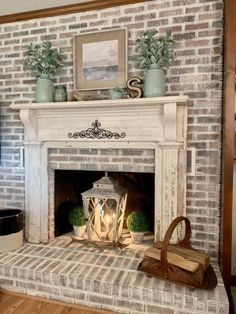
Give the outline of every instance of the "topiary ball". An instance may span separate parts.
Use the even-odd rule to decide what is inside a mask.
[[[84,213],[84,208],[82,206],[78,206],[74,208],[70,211],[68,218],[71,225],[72,224],[74,226],[82,226],[86,224],[86,221]]]
[[[143,212],[139,211],[132,211],[127,218],[127,226],[130,231],[135,232],[144,232],[148,231],[148,224],[146,216]]]

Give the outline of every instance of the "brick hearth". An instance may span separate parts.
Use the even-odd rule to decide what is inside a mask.
[[[70,237],[61,237],[55,239],[46,245],[26,243],[23,247],[14,252],[0,253],[0,282],[1,288],[56,300],[116,311],[122,313],[163,313],[167,314],[202,313],[228,313],[228,302],[221,276],[217,266],[215,267],[218,278],[218,285],[214,290],[208,291],[197,289],[193,291],[185,287],[154,278],[147,277],[144,273],[135,270],[142,258],[142,251],[135,250],[127,248],[118,252],[107,250],[103,252],[99,252],[94,248],[82,247],[81,244],[75,243],[69,245]]]

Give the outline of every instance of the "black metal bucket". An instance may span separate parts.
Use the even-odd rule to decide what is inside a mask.
[[[23,245],[23,212],[22,210],[14,209],[0,209],[0,252],[12,251],[17,249]]]

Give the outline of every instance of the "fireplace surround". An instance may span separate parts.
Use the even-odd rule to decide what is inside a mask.
[[[16,104],[10,107],[15,110],[20,110],[20,116],[25,128],[25,232],[27,241],[35,243],[46,242],[52,237],[53,221],[54,210],[52,200],[54,187],[53,176],[55,169],[74,170],[121,171],[127,170],[135,172],[154,172],[155,178],[154,233],[156,240],[162,239],[169,224],[177,215],[186,215],[186,144],[187,122],[187,96],[167,96],[165,97],[130,99],[51,103]]]

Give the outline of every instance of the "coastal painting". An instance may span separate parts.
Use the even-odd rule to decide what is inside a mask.
[[[127,79],[127,28],[121,28],[117,29],[112,29],[99,32],[77,34],[73,35],[73,46],[74,68],[74,84],[75,90],[109,89],[116,87],[125,87]]]
[[[119,71],[118,62],[118,40],[110,40],[108,41],[102,41],[94,43],[87,43],[83,44],[82,48],[83,62],[83,77],[85,81],[98,80],[110,80],[117,79]]]

